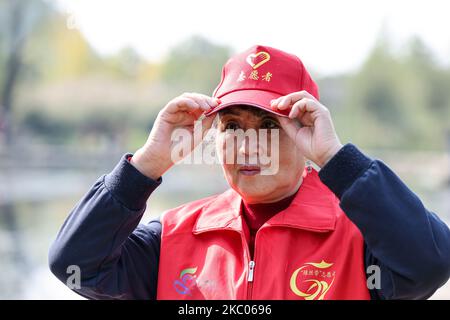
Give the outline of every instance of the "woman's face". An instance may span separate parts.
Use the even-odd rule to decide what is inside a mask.
[[[247,203],[268,203],[277,201],[295,193],[300,185],[305,164],[304,158],[292,141],[281,127],[276,115],[254,107],[246,106],[233,106],[219,111],[218,132],[216,143],[218,153],[221,158],[224,174],[230,186],[242,196]]]

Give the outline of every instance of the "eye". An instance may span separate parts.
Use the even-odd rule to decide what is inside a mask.
[[[237,122],[233,121],[228,121],[228,122],[224,124],[224,130],[235,130],[239,129],[239,126]]]
[[[265,119],[262,123],[261,128],[264,129],[278,129],[279,127],[278,123],[275,120],[271,119]]]

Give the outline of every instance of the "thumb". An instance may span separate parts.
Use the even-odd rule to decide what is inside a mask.
[[[215,115],[205,116],[204,115],[203,119],[201,119],[202,131],[202,137],[204,137],[207,132],[211,127],[213,122],[217,115],[218,114],[213,114]]]
[[[282,128],[291,139],[295,142],[296,140],[296,136],[298,131],[301,127],[300,123],[295,119],[291,119],[284,117],[278,116],[279,121]]]
[[[199,141],[193,141],[196,145],[202,141],[204,139],[212,125],[216,116],[218,116],[216,114],[208,116],[205,116],[203,113],[194,124],[194,128],[193,133],[194,131],[194,136],[197,137],[200,133],[199,131],[201,130],[201,140]]]

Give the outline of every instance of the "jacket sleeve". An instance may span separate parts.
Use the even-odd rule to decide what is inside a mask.
[[[157,219],[146,224],[139,224],[146,207],[146,202],[148,198],[161,182],[161,178],[155,181],[143,175],[126,160],[129,155],[125,155],[111,173],[101,177],[73,209],[61,228],[49,251],[49,263],[51,271],[63,282],[76,292],[85,297],[95,299],[155,299],[160,246],[161,224]],[[78,286],[75,278],[71,277],[75,275],[73,266],[79,270],[79,279]]]
[[[380,266],[381,276],[381,287],[370,291],[373,299],[427,299],[441,286],[446,283],[450,275],[450,232],[448,226],[433,213],[426,209],[419,198],[381,161],[368,158],[352,144],[347,144],[318,172],[321,180],[340,200],[340,206],[349,218],[360,230],[364,238],[366,268],[370,265]]]

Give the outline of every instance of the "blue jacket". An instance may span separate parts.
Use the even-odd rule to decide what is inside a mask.
[[[320,179],[340,200],[340,207],[361,232],[365,243],[365,266],[378,265],[381,271],[381,289],[370,289],[371,299],[427,299],[450,278],[450,229],[436,215],[425,208],[419,198],[381,161],[368,158],[352,144],[346,144],[319,172]],[[79,265],[81,272],[81,288],[74,290],[81,295],[93,299],[156,299],[161,231],[161,225],[157,219],[145,224],[139,224],[150,195],[163,182],[161,178],[155,181],[143,175],[129,163],[126,154],[112,172],[99,178],[88,193],[80,200],[64,223],[49,251],[49,264],[52,271],[62,282],[66,283],[71,274],[67,268],[71,265]]]

